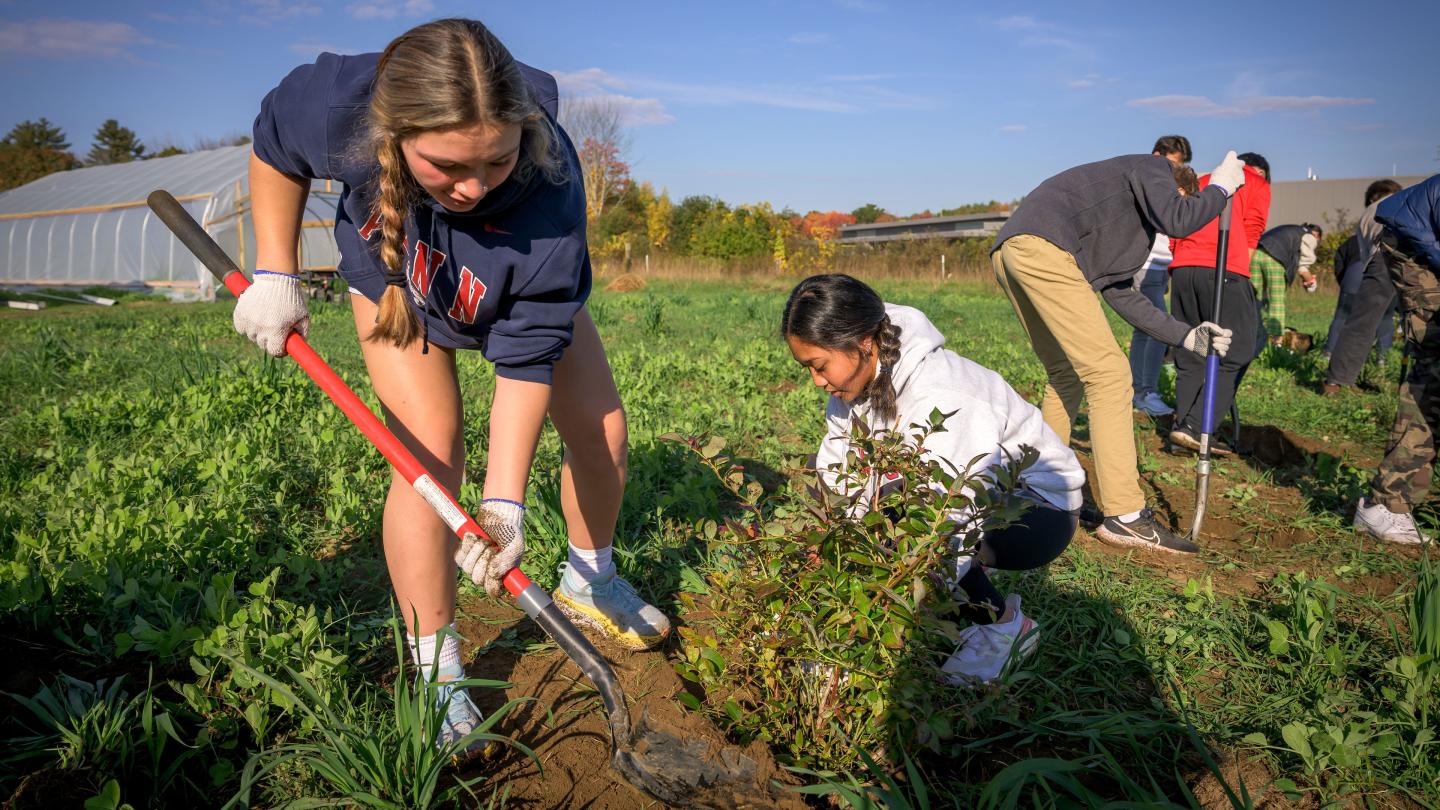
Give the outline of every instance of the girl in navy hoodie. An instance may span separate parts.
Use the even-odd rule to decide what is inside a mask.
[[[395,474],[386,500],[383,527],[386,561],[419,669],[445,682],[463,677],[457,636],[448,632],[455,609],[456,565],[493,594],[523,554],[524,495],[541,427],[548,414],[563,440],[562,503],[570,535],[569,560],[554,599],[567,614],[633,648],[653,647],[669,633],[669,621],[615,574],[610,551],[627,469],[626,420],[600,338],[584,305],[592,284],[581,173],[575,149],[557,123],[557,89],[553,77],[516,61],[494,35],[475,20],[445,19],[418,26],[396,38],[382,54],[326,55],[291,72],[264,100],[255,123],[250,185],[258,253],[255,283],[239,298],[234,315],[235,328],[278,357],[290,330],[309,331],[308,313],[297,276],[296,250],[302,212],[312,178],[336,179],[344,183],[334,226],[363,356],[389,426],[449,492],[458,494],[464,474],[463,409],[456,371],[456,349],[478,349],[496,368],[483,496],[475,518],[504,547],[499,551],[469,538],[459,544],[418,490]],[[442,739],[458,739],[474,727],[480,714],[462,690],[440,690],[451,709]]]

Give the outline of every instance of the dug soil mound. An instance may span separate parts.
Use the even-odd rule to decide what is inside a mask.
[[[1179,585],[1213,576],[1214,589],[1229,594],[1253,595],[1276,573],[1303,570],[1314,576],[1332,576],[1337,553],[1348,547],[1381,551],[1392,556],[1419,558],[1418,549],[1387,544],[1350,532],[1316,534],[1313,524],[1302,519],[1319,509],[1292,481],[1306,477],[1315,455],[1349,453],[1353,448],[1337,448],[1275,426],[1243,426],[1236,455],[1215,458],[1211,472],[1205,519],[1199,539],[1200,555],[1183,555],[1106,545],[1091,533],[1081,533],[1088,549],[1130,558],[1164,574]],[[1138,438],[1148,460],[1142,464],[1142,486],[1157,518],[1182,534],[1189,530],[1196,508],[1195,454],[1169,452],[1161,436],[1168,432],[1168,419],[1155,422],[1156,430],[1143,432]],[[1408,579],[1402,572],[1391,571],[1356,577],[1340,584],[1350,592],[1389,596]],[[1089,480],[1094,481],[1092,449],[1084,439],[1073,442]],[[1227,442],[1232,438],[1228,425],[1221,434]],[[1223,574],[1217,572],[1217,562],[1226,565]],[[1372,462],[1359,457],[1354,463],[1364,465]],[[1094,499],[1087,483],[1086,500]]]
[[[621,293],[634,292],[645,288],[647,284],[645,278],[635,273],[625,273],[608,282],[605,287],[606,292]]]
[[[513,698],[532,698],[505,717],[497,731],[533,749],[539,764],[514,748],[501,748],[489,762],[475,764],[465,777],[486,773],[488,785],[508,785],[510,807],[614,810],[662,806],[634,787],[610,767],[611,743],[601,698],[581,672],[515,605],[482,598],[462,602],[456,626],[467,641],[463,649],[469,677],[504,681],[513,685],[506,689],[471,689],[471,693],[483,711],[494,711]],[[665,650],[636,653],[600,642],[599,649],[611,663],[624,689],[633,721],[652,732],[637,743],[635,753],[651,764],[676,759],[697,766],[683,777],[697,783],[690,806],[729,808],[760,807],[805,808],[797,796],[771,786],[772,781],[794,783],[760,742],[741,748],[727,744],[722,733],[709,721],[680,707],[674,698],[686,690]],[[732,788],[712,787],[715,781],[730,781]]]

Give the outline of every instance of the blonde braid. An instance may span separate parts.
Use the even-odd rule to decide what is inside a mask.
[[[386,270],[387,283],[379,305],[376,325],[368,340],[389,343],[403,350],[421,336],[422,329],[420,320],[407,301],[407,287],[405,281],[405,223],[410,201],[409,185],[411,181],[397,141],[390,139],[375,150],[379,162],[378,189],[374,204],[376,211],[381,217],[381,258]]]

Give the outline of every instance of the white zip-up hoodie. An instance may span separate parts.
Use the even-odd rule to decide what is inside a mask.
[[[937,460],[953,473],[962,472],[973,458],[984,456],[972,469],[976,471],[1007,463],[1005,452],[1018,459],[1023,445],[1034,447],[1040,455],[1035,463],[1020,474],[1021,483],[1054,507],[1068,511],[1079,509],[1082,503],[1081,489],[1086,476],[1073,451],[1045,424],[1039,410],[1021,397],[999,374],[944,348],[944,337],[923,313],[913,307],[885,304],[891,323],[900,329],[900,356],[891,376],[896,392],[897,418],[893,424],[876,424],[868,403],[853,405],[831,395],[826,410],[827,431],[815,460],[826,484],[837,490],[841,489],[832,465],[844,471],[849,453],[852,419],[861,419],[871,431],[886,429],[914,433],[910,424],[928,424],[931,411],[954,412],[945,423],[945,432],[932,433],[924,442],[925,458]],[[872,480],[865,490],[873,495],[877,483]]]

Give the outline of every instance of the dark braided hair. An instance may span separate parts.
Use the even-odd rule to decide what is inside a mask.
[[[860,344],[867,338],[872,339],[879,363],[876,374],[859,399],[868,402],[880,421],[888,423],[895,419],[896,411],[893,377],[895,366],[899,359],[901,331],[887,316],[883,300],[872,288],[859,280],[844,274],[825,274],[810,277],[799,283],[790,294],[782,314],[781,335],[785,338],[792,337],[825,349],[842,351],[864,357],[868,356]]]

